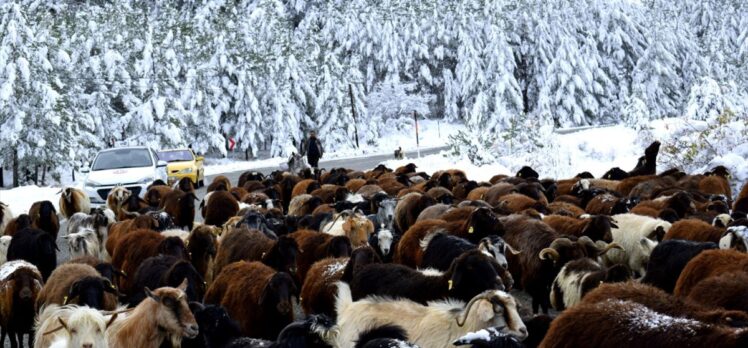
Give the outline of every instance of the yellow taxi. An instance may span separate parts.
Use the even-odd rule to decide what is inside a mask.
[[[167,162],[166,172],[168,184],[172,185],[184,177],[190,178],[196,188],[204,186],[204,157],[195,155],[191,149],[172,149],[170,150],[162,150],[158,152],[159,159]]]

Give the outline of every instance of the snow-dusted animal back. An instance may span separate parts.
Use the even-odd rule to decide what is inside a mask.
[[[27,268],[32,270],[38,274],[41,279],[41,275],[36,266],[26,261],[22,260],[15,260],[13,261],[7,262],[0,267],[0,281],[5,281],[11,275],[19,269],[23,268]]]
[[[299,173],[305,169],[309,169],[311,168],[307,161],[305,156],[296,153],[292,153],[287,163],[288,167],[288,171],[295,174]]]

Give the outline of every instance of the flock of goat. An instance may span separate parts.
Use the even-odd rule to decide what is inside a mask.
[[[733,198],[726,169],[720,166],[705,174],[686,174],[674,168],[658,174],[655,165],[660,143],[654,142],[631,172],[613,168],[598,180],[585,171],[570,179],[541,179],[533,169],[524,166],[515,176],[497,175],[488,182],[472,182],[462,170],[446,170],[427,175],[411,164],[393,170],[381,165],[367,172],[339,168],[320,173],[244,173],[235,186],[223,175],[215,178],[200,201],[190,180],[183,180],[171,187],[156,182],[141,199],[120,186],[110,192],[106,207],[92,208],[83,191],[64,188],[59,203],[59,215],[68,221],[66,230],[61,232],[56,207],[49,201],[35,202],[27,214],[15,216],[0,202],[0,323],[3,343],[8,335],[12,347],[23,346],[26,333],[29,346],[91,348],[116,347],[411,347],[691,347],[748,347],[748,184]],[[72,259],[57,266],[57,234],[63,234]],[[531,298],[532,315],[523,312],[517,296],[520,290]],[[195,222],[196,210],[205,218],[203,223]],[[549,307],[561,312],[554,318],[548,315]]]

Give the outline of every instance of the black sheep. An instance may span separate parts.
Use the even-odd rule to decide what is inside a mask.
[[[65,305],[70,304],[76,304],[82,306],[87,306],[101,310],[105,309],[105,293],[107,292],[119,297],[119,293],[114,285],[108,279],[101,277],[84,277],[72,284],[65,300]]]
[[[517,172],[516,177],[527,179],[530,178],[539,178],[539,174],[529,166],[524,166]]]
[[[512,283],[511,278],[507,279],[508,273],[492,258],[477,250],[470,250],[454,260],[448,271],[440,275],[428,275],[399,264],[369,264],[353,275],[350,285],[354,301],[370,295],[376,295],[406,298],[425,305],[429,301],[444,299],[449,297],[467,301],[484,291],[494,289],[505,290],[504,283]]]
[[[56,253],[58,248],[52,235],[42,230],[33,228],[27,228],[17,232],[12,239],[8,248],[7,260],[9,261],[21,259],[33,264],[38,268],[45,282],[57,265]]]
[[[704,250],[717,249],[718,245],[716,243],[708,242],[702,243],[690,241],[673,239],[660,242],[653,250],[650,256],[645,277],[641,280],[644,284],[650,284],[672,294],[678,278],[688,262]]]
[[[361,333],[359,336],[354,348],[393,348],[391,347],[407,348],[418,347],[408,343],[408,339],[407,332],[402,327],[391,324],[381,326],[372,328]]]
[[[456,236],[440,233],[435,233],[430,239],[424,251],[420,267],[423,268],[431,268],[443,271],[448,269],[453,261],[463,253],[467,251],[476,249],[476,245],[462,238]]]
[[[262,232],[269,238],[276,240],[279,238],[274,231],[270,228],[266,219],[263,215],[259,213],[254,211],[250,211],[242,217],[242,219],[234,225],[238,228],[244,225],[249,229],[257,230]]]
[[[201,301],[205,293],[205,284],[202,277],[188,261],[171,256],[163,255],[147,258],[138,268],[133,283],[133,293],[130,297],[129,302],[130,306],[135,306],[145,299],[146,295],[144,291],[146,287],[152,289],[166,286],[175,287],[182,283],[185,278],[188,282],[187,290],[185,292],[189,301]]]
[[[319,231],[321,225],[323,221],[327,221],[332,220],[333,213],[318,213],[313,215],[306,215],[298,219],[297,225],[299,229],[308,229],[312,230]]]
[[[216,305],[204,305],[198,302],[191,302],[190,307],[192,311],[199,328],[199,332],[197,336],[193,338],[186,338],[182,340],[182,348],[216,348],[225,347],[231,342],[241,337],[240,329],[237,323],[229,316],[224,307]]]
[[[607,171],[602,177],[602,179],[611,180],[621,180],[625,179],[629,177],[629,174],[618,167],[614,167]]]

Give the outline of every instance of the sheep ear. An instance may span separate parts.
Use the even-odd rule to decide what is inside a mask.
[[[147,287],[145,287],[144,290],[146,296],[152,299],[157,302],[160,302],[160,297],[156,295]]]
[[[60,317],[58,317],[58,320],[62,327],[63,328],[68,331],[69,331],[68,327],[65,321]]]
[[[185,277],[181,284],[177,287],[179,290],[183,291],[183,292],[187,290],[188,284],[188,279],[186,278]]]
[[[483,322],[489,322],[494,316],[494,312],[493,305],[489,302],[484,300],[479,302],[476,311],[479,319]]]

